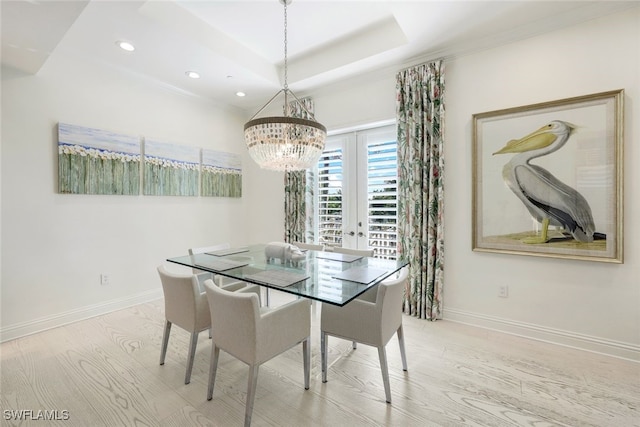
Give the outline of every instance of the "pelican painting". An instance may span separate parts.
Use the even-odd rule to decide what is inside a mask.
[[[542,229],[539,235],[522,239],[524,243],[533,244],[546,243],[550,241],[548,230],[550,225],[562,228],[565,235],[569,238],[573,237],[577,242],[591,243],[595,238],[604,238],[600,233],[596,233],[591,209],[587,201],[578,191],[562,182],[544,168],[530,163],[533,159],[553,153],[562,147],[570,139],[575,127],[563,121],[555,120],[537,130],[519,139],[509,141],[504,147],[493,154],[515,153],[512,159],[504,166],[502,174],[506,184],[527,208],[533,218],[542,224]]]

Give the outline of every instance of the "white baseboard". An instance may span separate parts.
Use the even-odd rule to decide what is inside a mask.
[[[640,362],[640,345],[610,340],[552,328],[522,322],[454,309],[443,309],[443,319],[446,320],[497,331],[536,340],[611,356],[636,362]]]
[[[161,289],[144,292],[134,295],[84,307],[22,323],[15,324],[0,328],[0,342],[4,342],[43,331],[96,316],[105,314],[139,304],[144,303],[162,298],[163,294]]]

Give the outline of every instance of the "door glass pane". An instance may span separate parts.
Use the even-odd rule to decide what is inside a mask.
[[[318,215],[318,242],[331,247],[338,246],[342,246],[342,233],[343,197],[342,185],[343,179],[343,156],[342,147],[330,149],[324,151],[318,163],[317,175],[318,195],[317,209]]]
[[[368,210],[367,214],[368,220],[368,247],[374,249],[375,256],[379,258],[396,259],[397,242],[397,141],[367,143],[367,188]]]

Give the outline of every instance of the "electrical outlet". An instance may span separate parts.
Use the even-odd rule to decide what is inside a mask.
[[[508,286],[506,285],[500,285],[498,291],[498,296],[503,298],[507,298],[508,296]]]
[[[101,285],[105,286],[110,284],[110,277],[108,274],[104,273],[103,272],[100,276],[100,281]]]

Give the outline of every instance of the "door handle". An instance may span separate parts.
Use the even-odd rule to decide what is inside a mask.
[[[348,235],[353,236],[355,235],[355,232],[353,231],[351,231],[347,233]]]
[[[365,236],[364,235],[364,233],[362,232],[358,232],[358,236],[361,237]]]

